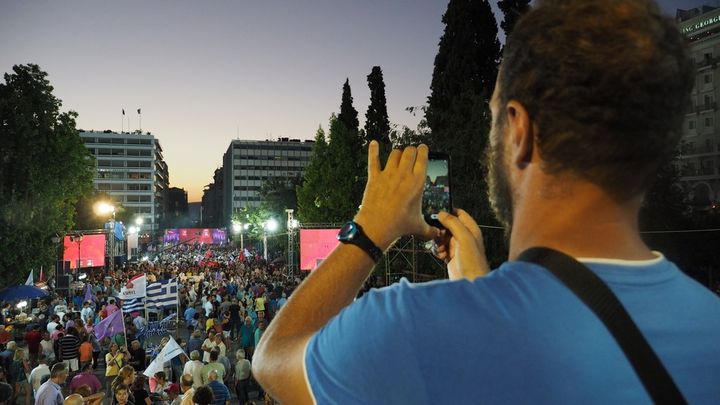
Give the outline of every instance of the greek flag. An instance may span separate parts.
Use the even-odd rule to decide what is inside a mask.
[[[129,299],[123,300],[122,307],[122,311],[127,313],[137,311],[144,311],[145,305],[142,298],[137,298],[133,299]]]
[[[149,308],[154,307],[160,309],[176,307],[178,303],[178,287],[177,278],[154,283],[147,285],[147,304]]]
[[[138,331],[138,337],[143,336],[146,338],[153,336],[160,336],[168,334],[168,329],[170,328],[173,321],[176,317],[176,313],[173,313],[162,320],[158,321],[149,322],[147,326]]]

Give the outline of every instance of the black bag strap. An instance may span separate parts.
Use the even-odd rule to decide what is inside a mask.
[[[664,366],[614,293],[598,276],[574,258],[555,250],[542,247],[533,247],[522,252],[517,260],[538,264],[548,270],[589,307],[605,325],[625,354],[655,404],[683,404],[687,403],[674,381]]]

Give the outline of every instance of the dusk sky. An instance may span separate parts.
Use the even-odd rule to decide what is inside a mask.
[[[37,63],[48,74],[56,96],[63,101],[62,109],[78,111],[78,128],[120,131],[123,107],[133,130],[138,128],[137,108],[142,108],[142,131],[151,131],[160,140],[169,169],[171,186],[186,188],[190,202],[198,201],[232,139],[313,138],[319,125],[326,129],[330,114],[339,110],[342,83],[349,78],[362,127],[369,98],[366,78],[374,64],[383,68],[390,122],[414,128],[419,120],[404,110],[408,106],[418,106],[426,103],[438,42],[443,30],[441,19],[448,1],[328,0],[294,1],[134,1],[112,2],[80,1],[0,1],[0,70],[10,72],[14,64]],[[659,3],[672,16],[677,8],[691,8],[701,4],[718,5],[716,0],[664,0]]]

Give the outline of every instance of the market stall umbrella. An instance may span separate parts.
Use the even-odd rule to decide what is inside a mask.
[[[41,289],[33,286],[27,285],[20,285],[3,289],[5,290],[0,291],[0,301],[17,301],[22,300],[39,298],[48,296],[48,293]]]

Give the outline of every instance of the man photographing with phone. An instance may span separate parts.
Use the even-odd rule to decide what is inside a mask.
[[[393,151],[382,169],[376,142],[369,145],[368,180],[360,211],[338,236],[343,243],[306,279],[268,327],[255,355],[253,373],[272,396],[286,403],[380,403],[403,404],[466,403],[583,403],[712,402],[720,398],[720,300],[642,242],[638,228],[638,214],[644,195],[660,166],[668,161],[676,147],[695,72],[683,38],[670,18],[664,18],[651,0],[543,0],[519,20],[507,42],[491,104],[492,126],[487,156],[489,195],[495,213],[508,229],[510,250],[507,262],[490,273],[479,228],[466,212],[440,213],[438,219],[451,235],[449,242],[422,218],[421,199],[427,173],[428,149],[424,145]],[[404,281],[352,301],[382,252],[403,234],[439,239],[437,254],[447,261],[450,280],[413,285]],[[622,308],[610,317],[607,308]]]

